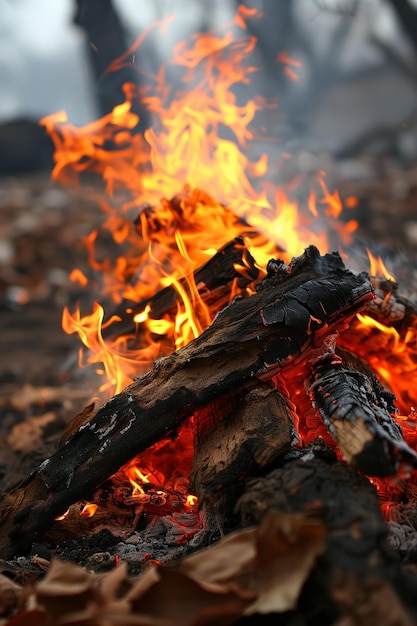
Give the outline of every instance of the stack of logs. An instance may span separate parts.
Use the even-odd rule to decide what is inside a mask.
[[[0,516],[0,546],[3,559],[29,552],[33,541],[47,540],[56,517],[78,500],[94,498],[94,492],[123,465],[157,442],[174,436],[193,417],[195,444],[194,464],[190,479],[206,524],[221,535],[260,524],[269,512],[302,513],[322,521],[326,529],[326,547],[313,568],[302,597],[305,612],[319,619],[324,613],[313,606],[318,596],[325,601],[327,616],[335,617],[344,599],[341,581],[354,577],[356,593],[383,580],[416,619],[417,575],[401,561],[387,541],[387,531],[371,476],[411,475],[417,465],[417,455],[404,439],[395,416],[395,396],[381,385],[368,363],[349,348],[362,342],[356,314],[363,310],[373,318],[395,326],[401,334],[415,321],[413,306],[399,295],[395,284],[348,271],[338,253],[322,255],[313,245],[288,264],[281,260],[271,259],[261,280],[242,240],[236,240],[221,250],[215,262],[233,258],[222,278],[210,278],[210,266],[201,270],[195,281],[212,295],[217,289],[223,299],[237,264],[248,268],[240,296],[222,308],[208,328],[188,345],[159,359],[152,368],[96,411],[91,407],[76,419],[64,435],[57,451],[29,475],[24,483],[3,498]],[[175,293],[167,289],[150,303],[155,318],[175,304]],[[244,296],[244,286],[250,283],[257,287],[251,295]]]

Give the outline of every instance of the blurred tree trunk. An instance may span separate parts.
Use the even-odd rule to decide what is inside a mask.
[[[417,8],[408,0],[391,0],[391,4],[404,30],[412,44],[416,53],[417,53]]]
[[[127,34],[119,16],[113,5],[112,0],[76,0],[76,13],[73,22],[84,30],[89,56],[94,73],[97,98],[100,114],[104,115],[109,113],[117,105],[126,100],[122,88],[124,83],[130,83],[139,84],[139,75],[135,68],[133,62],[129,65],[124,64],[123,69],[116,71],[107,71],[110,64],[128,50]],[[132,111],[139,115],[140,121],[135,131],[142,132],[150,126],[150,115],[138,99],[132,103]]]

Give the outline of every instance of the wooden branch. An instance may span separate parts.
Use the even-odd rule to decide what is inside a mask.
[[[208,303],[214,299],[219,310],[229,302],[234,280],[239,293],[243,293],[246,287],[258,279],[260,272],[256,266],[255,261],[245,245],[242,237],[236,237],[224,246],[206,263],[194,272],[193,280],[203,301]],[[152,319],[159,319],[175,307],[178,297],[178,292],[172,285],[160,290],[152,297],[140,302],[134,302],[125,300],[110,314],[119,316],[121,321],[103,328],[103,337],[106,339],[127,334],[134,332],[137,326],[133,321],[135,315],[144,311],[147,306],[149,307],[148,317]],[[188,296],[192,297],[187,279],[183,278],[178,281]],[[125,313],[128,308],[129,314]]]
[[[314,403],[321,415],[324,422],[346,461],[366,474],[371,475],[387,476],[396,472],[401,462],[416,465],[416,454],[403,440],[401,429],[391,414],[395,412],[394,406],[387,403],[387,394],[382,391],[377,395],[374,386],[376,379],[372,380],[363,373],[332,358],[320,362],[315,368],[310,391]]]
[[[195,431],[194,462],[190,478],[191,489],[198,497],[206,527],[213,531],[218,530],[225,534],[233,529],[234,506],[244,487],[244,479],[249,473],[266,467],[289,451],[296,438],[290,401],[282,392],[266,383],[262,383],[248,393],[223,396],[194,414]]]
[[[310,350],[317,351],[325,333],[334,331],[345,324],[374,297],[372,286],[364,275],[355,275],[346,269],[337,253],[321,256],[315,247],[311,246],[288,266],[279,260],[268,264],[268,276],[261,284],[257,293],[249,297],[237,299],[218,314],[211,325],[198,337],[182,349],[156,362],[153,368],[103,405],[88,423],[84,424],[49,458],[44,461],[27,479],[21,487],[3,500],[0,515],[0,549],[4,558],[26,551],[45,531],[56,517],[64,512],[70,504],[89,497],[90,493],[124,464],[162,438],[175,435],[176,428],[196,411],[235,389],[249,390],[295,363]]]

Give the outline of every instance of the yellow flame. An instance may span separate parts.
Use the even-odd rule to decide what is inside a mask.
[[[266,104],[261,98],[237,98],[236,86],[246,87],[255,69],[250,62],[257,41],[246,29],[246,18],[259,16],[257,11],[240,7],[231,22],[215,32],[199,34],[177,44],[167,65],[162,67],[143,89],[131,84],[124,85],[125,101],[99,120],[80,128],[69,123],[63,111],[42,120],[55,145],[53,178],[67,185],[80,185],[80,178],[87,171],[103,180],[104,193],[92,192],[106,217],[102,226],[124,250],[115,260],[99,257],[96,251],[98,233],[94,231],[84,240],[91,266],[100,277],[100,297],[116,304],[147,301],[169,284],[177,293],[176,307],[158,319],[149,318],[150,306],[134,312],[130,305],[133,329],[126,337],[117,337],[117,316],[104,323],[104,310],[96,303],[92,313],[82,316],[79,310],[63,312],[63,326],[66,332],[78,334],[84,346],[81,364],[100,365],[96,371],[105,373],[106,380],[99,391],[110,395],[118,392],[165,351],[183,346],[205,329],[217,311],[204,302],[193,280],[193,273],[234,237],[243,236],[245,245],[260,268],[265,268],[270,258],[278,256],[288,262],[312,243],[322,251],[328,250],[328,233],[333,232],[342,245],[349,245],[357,225],[354,219],[342,224],[339,218],[343,207],[338,192],[329,190],[324,181],[325,173],[319,171],[306,198],[298,191],[303,178],[299,176],[279,187],[275,181],[280,165],[265,152],[252,157],[254,143],[258,138],[253,129],[256,115]],[[134,131],[139,121],[131,106],[139,97],[153,116],[154,124],[142,135]],[[165,78],[172,65],[182,72],[181,87],[174,93]],[[157,22],[144,33],[136,45],[140,44],[153,29],[162,35],[174,25],[174,19]],[[115,61],[108,70],[114,71],[128,63],[130,51]],[[292,68],[300,68],[300,62],[283,53],[279,60]],[[237,280],[231,283],[230,298],[240,294]],[[101,331],[110,326],[116,331],[104,339]],[[234,268],[246,275],[247,269],[236,264]],[[282,155],[285,162],[291,155]]]
[[[395,278],[387,269],[383,261],[380,256],[377,257],[376,258],[368,248],[366,250],[369,260],[370,267],[369,272],[371,276],[385,278],[391,281],[396,282]]]

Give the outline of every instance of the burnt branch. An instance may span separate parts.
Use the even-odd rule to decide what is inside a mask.
[[[414,465],[416,461],[416,455],[404,442],[400,426],[392,417],[395,407],[387,402],[388,393],[377,394],[370,378],[357,370],[331,359],[320,363],[315,370],[310,390],[313,401],[320,413],[324,422],[346,461],[366,474],[385,476],[397,472],[400,462],[407,462]]]
[[[192,279],[203,301],[207,303],[215,301],[219,309],[229,302],[234,281],[240,293],[250,284],[258,279],[260,273],[251,254],[246,247],[242,237],[236,237],[224,246],[206,263],[195,271]],[[148,317],[152,319],[159,319],[174,308],[178,300],[178,290],[171,285],[155,293],[153,297],[137,302],[125,300],[111,313],[120,317],[120,322],[108,326],[103,329],[103,337],[107,339],[135,332],[137,324],[132,320],[137,314],[143,312],[148,306]],[[187,295],[192,298],[188,278],[183,278],[178,281]],[[130,310],[128,315],[126,309]]]

